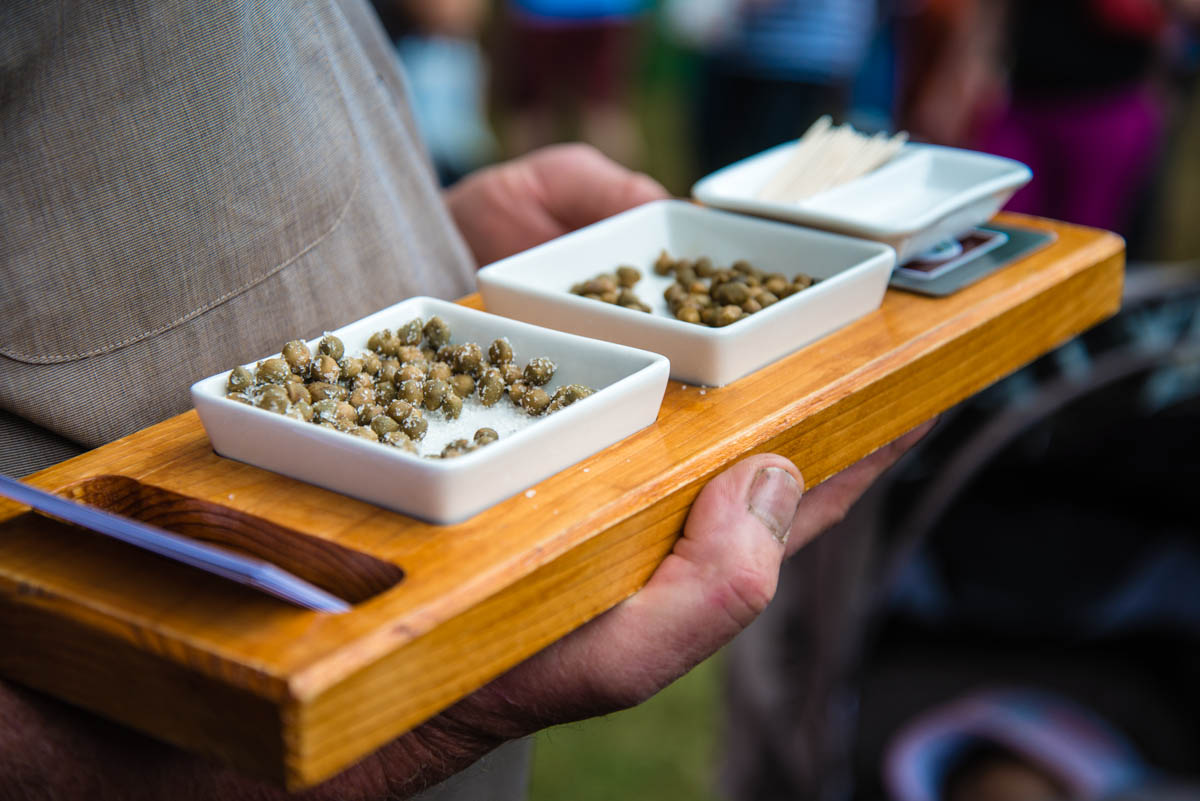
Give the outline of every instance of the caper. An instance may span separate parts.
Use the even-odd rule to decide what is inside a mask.
[[[714,306],[709,306],[700,310],[700,320],[704,325],[715,326],[716,324],[718,313],[718,307]]]
[[[606,293],[617,290],[618,282],[613,276],[607,275],[600,275],[584,283],[584,293],[590,293],[597,294],[602,296]]]
[[[758,301],[753,298],[748,298],[741,306],[743,312],[747,314],[751,314],[761,310],[763,307]]]
[[[440,317],[434,316],[427,322],[423,328],[424,339],[434,348],[439,348],[448,343],[450,340],[451,333],[449,327]]]
[[[285,344],[282,350],[282,355],[294,373],[303,374],[307,369],[312,359],[312,355],[310,350],[304,342],[300,340],[292,340]]]
[[[451,392],[449,385],[445,380],[435,378],[431,378],[422,383],[423,404],[426,409],[435,410],[441,406],[442,402],[446,395]]]
[[[699,277],[693,268],[689,264],[685,266],[677,266],[675,272],[677,281],[684,286],[688,286],[698,281]]]
[[[400,346],[397,350],[397,357],[402,364],[420,364],[429,361],[424,351],[420,347],[411,346]]]
[[[618,282],[623,287],[632,287],[641,279],[642,275],[640,271],[635,267],[626,265],[618,266],[616,273]]]
[[[667,251],[663,249],[655,262],[654,269],[655,273],[661,276],[669,275],[675,269],[675,263]]]
[[[330,334],[322,338],[318,346],[318,352],[331,358],[336,361],[340,361],[344,355],[344,344],[338,337]]]
[[[252,405],[251,401],[244,394],[236,392],[229,392],[225,397],[236,402],[248,405]]]
[[[352,391],[363,388],[374,389],[375,385],[374,379],[368,374],[364,372],[359,372],[349,383],[349,389]]]
[[[496,368],[488,368],[483,372],[477,385],[477,392],[483,405],[489,407],[495,404],[504,393],[505,385],[502,372]]]
[[[377,402],[385,407],[395,400],[397,396],[397,390],[395,385],[391,383],[380,381],[375,388]]]
[[[424,381],[428,374],[428,368],[425,362],[405,364],[396,374],[395,381],[398,383],[408,380],[413,380]]]
[[[398,388],[398,397],[414,405],[419,405],[423,403],[423,386],[424,382],[410,379],[402,382]]]
[[[464,439],[456,439],[446,444],[441,452],[441,458],[452,458],[464,455],[472,449],[471,443]]]
[[[352,379],[360,374],[363,369],[363,363],[361,359],[356,357],[348,357],[340,361],[341,369],[340,378],[347,381]]]
[[[641,304],[640,298],[632,291],[628,289],[622,289],[617,299],[617,304],[625,307],[636,306]]]
[[[712,298],[722,305],[740,305],[749,299],[749,290],[745,283],[738,281],[733,281],[720,285],[717,289],[712,292]]]
[[[383,415],[385,411],[384,407],[376,403],[361,405],[358,409],[357,420],[360,425],[368,425],[375,417]]]
[[[398,360],[394,358],[386,358],[382,360],[382,365],[378,377],[381,382],[390,383],[394,382],[396,376],[401,366]]]
[[[423,326],[421,318],[414,318],[397,330],[396,335],[404,346],[416,346],[420,344],[423,334]]]
[[[539,387],[532,387],[522,396],[521,405],[529,415],[540,415],[545,412],[550,403],[550,396],[544,390]]]
[[[663,296],[669,305],[680,302],[687,297],[688,293],[684,287],[677,283],[673,283],[664,291]]]
[[[368,387],[361,387],[353,390],[349,395],[348,401],[352,406],[357,407],[374,404],[376,400],[374,388]]]
[[[471,395],[475,390],[476,381],[469,375],[464,373],[452,376],[449,382],[455,394],[461,398],[465,398]]]
[[[287,408],[289,402],[286,391],[282,386],[276,385],[270,385],[261,389],[256,398],[255,405],[260,408],[277,413],[283,413]]]
[[[443,398],[442,403],[440,408],[446,419],[451,420],[456,419],[460,416],[463,406],[463,399],[453,391],[449,391]]]
[[[699,323],[701,320],[701,314],[699,309],[693,305],[683,305],[676,312],[676,318],[682,321],[690,323]]]
[[[345,398],[347,394],[347,390],[339,385],[320,381],[316,381],[306,385],[309,393],[313,400],[317,401],[329,398],[337,400],[341,400]]]
[[[313,361],[311,371],[311,377],[315,380],[330,383],[336,383],[340,377],[341,371],[341,367],[335,359],[326,354],[322,354]]]
[[[516,382],[522,380],[523,376],[523,370],[513,362],[505,364],[502,368],[503,376],[505,384],[510,387]]]
[[[797,289],[804,289],[810,287],[815,283],[815,279],[811,276],[804,273],[798,273],[793,280],[793,285],[797,287]]]
[[[256,381],[260,383],[281,384],[285,383],[291,372],[290,367],[284,359],[276,357],[261,361],[256,367],[255,376]]]
[[[389,329],[383,329],[383,330],[372,333],[367,341],[367,346],[370,350],[381,353],[382,351],[384,342],[391,337],[391,333]]]
[[[531,360],[526,366],[523,375],[525,381],[535,386],[540,386],[545,384],[550,381],[554,374],[557,366],[550,359],[543,357],[538,357]]]
[[[740,319],[743,314],[741,308],[735,305],[726,305],[719,308],[716,318],[716,326],[721,327],[728,325]]]
[[[399,431],[400,425],[395,419],[385,414],[380,414],[371,419],[369,424],[372,429],[380,438],[384,438],[388,433]]]
[[[338,401],[330,398],[316,401],[313,405],[314,418],[322,422],[332,423],[337,419]]]
[[[769,291],[765,291],[756,298],[761,307],[765,308],[779,301],[779,299],[776,295]]]
[[[401,428],[408,437],[413,440],[419,440],[425,435],[428,425],[427,421],[420,412],[420,409],[414,409],[412,413],[400,422]]]
[[[241,392],[251,387],[254,383],[254,377],[250,370],[242,365],[232,370],[227,381],[226,388],[228,392]]]
[[[453,371],[449,363],[439,361],[431,364],[428,369],[427,378],[445,381],[448,381],[453,374]]]
[[[379,442],[379,437],[371,428],[364,426],[354,426],[348,429],[348,433],[372,442]]]
[[[363,372],[371,376],[378,376],[382,367],[382,361],[376,353],[368,351],[361,357],[363,368]]]
[[[290,403],[296,403],[301,401],[312,402],[312,397],[310,391],[305,385],[296,383],[288,383],[285,388]]]
[[[386,413],[396,421],[401,422],[413,412],[414,408],[413,404],[403,400],[395,400],[386,408]]]
[[[393,357],[397,356],[404,347],[402,341],[397,335],[390,334],[383,340],[380,351],[384,356]]]
[[[775,273],[768,276],[764,282],[764,286],[766,290],[778,296],[790,283],[782,274]]]
[[[530,388],[530,385],[523,380],[518,380],[509,385],[508,392],[510,400],[516,405],[520,405],[523,398]]]
[[[739,259],[731,265],[731,269],[744,275],[753,273],[754,268],[749,263],[749,262],[743,259]]]
[[[499,435],[494,429],[487,427],[479,428],[474,434],[473,439],[477,446],[483,446],[499,440]]]
[[[418,450],[408,435],[401,430],[395,430],[381,437],[381,441],[387,444],[415,454]]]
[[[561,387],[555,392],[551,399],[549,411],[556,411],[591,395],[594,391],[590,388],[580,384],[570,384]]]
[[[600,296],[600,298],[604,303],[615,304],[620,296],[620,292],[616,289],[604,292]]]
[[[697,275],[706,278],[711,277],[715,274],[716,269],[711,259],[707,255],[697,259],[694,265],[694,269]]]
[[[346,402],[342,401],[337,403],[333,422],[340,428],[350,428],[357,423],[358,413],[355,407]]]
[[[312,405],[308,401],[301,400],[294,403],[288,410],[287,415],[308,422],[312,421],[314,414]]]
[[[483,362],[483,354],[479,345],[475,343],[464,343],[454,355],[453,367],[456,372],[463,373],[474,373],[479,370]]]
[[[488,358],[491,364],[498,365],[509,363],[513,361],[513,350],[511,344],[507,338],[500,338],[493,341],[489,347],[488,352]]]

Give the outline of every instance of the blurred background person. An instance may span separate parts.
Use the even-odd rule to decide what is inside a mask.
[[[639,49],[642,16],[648,5],[647,0],[509,0],[503,27],[504,40],[497,45],[500,109],[508,151],[516,155],[550,143],[576,139],[592,144],[613,159],[628,166],[643,166],[644,144],[640,127],[631,105],[632,81]]]
[[[372,0],[386,31],[394,44],[409,84],[414,116],[442,185],[448,185],[470,172],[495,160],[499,154],[499,148],[488,118],[488,62],[480,43],[480,35],[489,12],[487,0]]]

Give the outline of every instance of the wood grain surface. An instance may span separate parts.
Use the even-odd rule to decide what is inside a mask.
[[[290,554],[278,561],[356,599],[353,612],[336,616],[310,612],[0,502],[0,673],[191,749],[218,756],[297,789],[335,773],[635,592],[668,552],[698,491],[711,476],[748,454],[773,450],[795,461],[810,487],[1116,311],[1121,298],[1124,244],[1112,233],[1004,214],[998,221],[1055,231],[1056,242],[949,298],[935,299],[890,290],[879,311],[733,384],[717,389],[670,383],[656,424],[459,525],[431,525],[213,454],[196,414],[192,411],[29,477],[32,484],[92,500],[217,542]]]

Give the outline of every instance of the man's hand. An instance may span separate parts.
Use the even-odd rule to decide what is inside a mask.
[[[73,799],[133,801],[166,798],[182,801],[221,798],[229,801],[298,798],[314,801],[372,801],[408,797],[465,768],[498,745],[548,726],[619,710],[642,702],[715,652],[748,625],[773,598],[781,561],[841,518],[873,481],[929,430],[927,423],[802,496],[803,479],[791,461],[769,454],[749,457],[713,478],[695,500],[680,540],[640,592],[323,785],[296,796],[34,694],[0,685],[0,799]]]
[[[621,166],[586,144],[572,144],[547,147],[527,155],[474,173],[448,189],[444,195],[449,209],[479,267],[638,205],[670,196],[665,189],[651,178]]]

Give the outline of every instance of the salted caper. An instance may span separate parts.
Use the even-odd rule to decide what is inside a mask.
[[[367,440],[373,442],[379,442],[379,436],[369,427],[359,425],[349,428],[347,432],[353,435]]]
[[[360,387],[355,389],[349,394],[348,401],[352,406],[359,407],[374,404],[376,400],[374,388],[368,387]]]
[[[488,427],[479,428],[474,434],[473,439],[477,446],[481,446],[489,444],[498,440],[500,435],[493,429]]]
[[[363,372],[374,377],[380,373],[382,366],[382,361],[376,353],[368,351],[361,357],[363,368]]]
[[[725,305],[720,308],[717,313],[715,325],[719,327],[725,326],[737,321],[744,315],[740,307],[735,305]]]
[[[420,412],[420,409],[414,409],[412,414],[411,414],[401,421],[401,428],[408,437],[413,440],[419,440],[425,435],[428,425],[427,421]]]
[[[476,381],[467,373],[462,373],[452,376],[449,382],[455,394],[461,398],[465,398],[471,395],[475,390]]]
[[[341,375],[341,368],[337,361],[332,357],[326,354],[321,354],[312,362],[311,375],[313,380],[329,383],[336,383]]]
[[[413,404],[403,400],[395,400],[386,408],[386,413],[396,421],[401,422],[413,412],[414,408]]]
[[[357,420],[360,425],[368,425],[375,417],[383,415],[385,411],[384,407],[375,402],[357,407],[358,411]]]
[[[423,381],[411,379],[402,382],[398,387],[398,397],[414,405],[421,405],[423,402]]]
[[[453,391],[448,391],[444,397],[440,408],[446,419],[450,420],[457,419],[461,414],[463,406],[463,399]]]
[[[391,432],[399,431],[400,425],[395,419],[386,414],[380,414],[371,419],[369,425],[381,439]]]
[[[427,380],[422,384],[423,404],[427,410],[435,410],[440,407],[445,396],[451,391],[448,383],[442,379],[432,378]]]
[[[428,344],[434,348],[439,348],[448,343],[450,340],[451,333],[448,324],[439,317],[433,316],[423,327],[423,335]]]
[[[414,318],[397,330],[396,335],[404,346],[416,346],[420,344],[423,336],[423,324],[421,318]]]
[[[504,391],[505,387],[502,372],[496,368],[489,368],[483,372],[477,385],[477,392],[483,405],[489,407],[498,402]]]
[[[617,267],[616,273],[619,286],[628,288],[632,287],[641,279],[642,275],[640,271],[636,267],[625,265]]]
[[[311,402],[312,398],[310,391],[305,385],[296,383],[288,383],[285,388],[290,403],[294,403],[302,401]]]
[[[336,361],[340,361],[344,355],[344,344],[337,336],[330,334],[321,339],[318,346],[318,352],[331,358]]]
[[[444,447],[440,454],[441,458],[452,458],[464,455],[473,449],[471,443],[464,439],[457,439],[448,443]]]
[[[456,372],[473,374],[480,369],[483,362],[483,354],[479,344],[469,342],[462,345],[456,353],[454,357],[453,367]]]
[[[530,385],[523,380],[518,380],[509,385],[508,392],[510,400],[516,405],[520,405],[524,395],[530,390]]]
[[[449,363],[442,361],[438,361],[430,364],[427,374],[427,379],[435,379],[444,381],[448,381],[453,374],[453,371]]]
[[[242,392],[250,387],[254,385],[254,377],[250,370],[242,365],[232,370],[227,381],[226,388],[228,392]]]
[[[532,387],[523,396],[520,403],[527,413],[531,415],[539,415],[545,412],[550,403],[550,396],[544,390],[539,387]]]
[[[281,384],[286,382],[291,370],[287,362],[283,358],[275,357],[260,362],[256,367],[255,378],[258,383]]]
[[[524,380],[530,384],[536,386],[541,386],[550,381],[554,374],[556,369],[554,362],[545,357],[536,357],[529,362],[526,366],[523,373]]]
[[[343,400],[347,394],[347,390],[343,387],[337,384],[320,381],[315,381],[307,385],[308,392],[314,401],[318,401],[330,398],[337,400]]]
[[[500,338],[493,341],[489,347],[488,352],[488,358],[491,364],[496,365],[506,364],[513,361],[513,350],[511,344],[507,338]]]
[[[257,395],[255,402],[256,406],[265,410],[277,413],[282,413],[287,409],[289,402],[286,391],[282,386],[276,385],[270,385],[262,389]]]
[[[294,373],[303,374],[307,369],[312,359],[312,355],[310,350],[304,342],[300,340],[292,340],[285,344],[282,350],[282,355]]]
[[[402,366],[396,374],[395,381],[398,383],[409,380],[413,380],[424,381],[428,374],[428,369],[425,362],[409,363]]]
[[[501,368],[506,386],[510,386],[516,382],[522,380],[523,376],[523,371],[514,361],[506,364]]]

